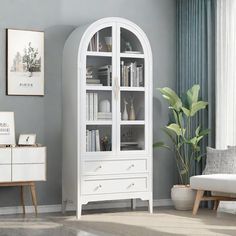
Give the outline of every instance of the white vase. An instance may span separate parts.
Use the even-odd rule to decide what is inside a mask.
[[[182,185],[174,185],[171,190],[171,198],[173,202],[174,206],[176,210],[192,210],[193,208],[194,200],[195,202],[196,191],[190,188],[190,186]]]
[[[127,108],[127,104],[124,105],[124,110],[122,116],[122,120],[128,120],[128,115]]]
[[[110,101],[108,100],[102,100],[101,102],[100,100],[99,107],[99,112],[109,113],[110,111]]]

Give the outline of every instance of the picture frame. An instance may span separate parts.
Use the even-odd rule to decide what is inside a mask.
[[[15,134],[15,125],[14,116],[14,112],[0,112],[0,146],[14,145],[14,146],[16,145]]]
[[[6,95],[39,96],[44,96],[44,32],[40,31],[21,30],[15,29],[6,29],[6,53],[7,51],[6,59],[7,65],[6,72],[7,72],[6,76],[7,80],[6,85]]]
[[[18,145],[31,146],[36,144],[36,134],[20,134],[18,142]]]

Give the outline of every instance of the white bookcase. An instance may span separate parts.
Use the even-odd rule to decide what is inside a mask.
[[[78,218],[80,217],[83,204],[96,201],[127,199],[140,199],[149,201],[149,211],[152,212],[152,129],[152,54],[149,42],[144,32],[135,24],[125,19],[112,17],[99,20],[94,23],[77,28],[68,38],[65,45],[63,57],[63,175],[63,206],[68,209],[76,209]]]

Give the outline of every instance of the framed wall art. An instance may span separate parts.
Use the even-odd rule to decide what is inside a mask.
[[[15,127],[14,116],[14,112],[0,112],[0,145],[14,145],[16,144],[15,139]]]
[[[6,35],[7,49],[7,95],[33,95],[44,96],[44,32],[33,31],[23,30],[7,29]]]

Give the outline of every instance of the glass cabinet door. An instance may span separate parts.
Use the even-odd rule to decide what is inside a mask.
[[[91,39],[87,48],[86,63],[86,102],[85,100],[86,106],[84,117],[86,115],[86,153],[97,152],[109,152],[113,151],[113,113],[114,109],[113,93],[112,87],[113,83],[113,51],[114,47],[112,33],[113,35],[113,27],[111,26],[102,29],[95,33]]]
[[[145,76],[144,78],[145,63],[143,49],[139,40],[136,35],[124,28],[120,27],[120,44],[118,45],[119,57],[120,68],[119,73],[119,83],[120,87],[119,102],[119,107],[118,107],[120,116],[119,139],[119,149],[121,152],[126,151],[136,151],[145,150]]]

